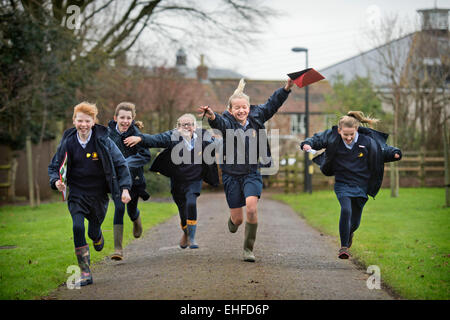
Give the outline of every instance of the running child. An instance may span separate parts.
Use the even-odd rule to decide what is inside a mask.
[[[362,127],[361,124],[374,125],[379,120],[366,117],[359,111],[349,111],[346,115],[340,118],[338,125],[319,133],[314,134],[313,137],[308,138],[299,145],[303,151],[319,150],[325,148],[324,152],[312,160],[320,166],[321,171],[327,176],[335,176],[334,190],[341,207],[341,211],[339,223],[339,229],[341,245],[338,255],[339,259],[348,259],[351,255],[348,249],[352,246],[354,233],[359,227],[363,208],[368,199],[368,195],[374,198],[381,187],[384,171],[384,162],[399,161],[402,156],[401,150],[386,144],[388,134],[366,127]]]
[[[132,185],[130,193],[131,201],[127,203],[127,212],[130,219],[133,223],[133,234],[135,238],[139,238],[142,233],[142,225],[140,213],[138,206],[138,201],[140,196],[144,201],[150,197],[146,190],[146,184],[143,166],[151,160],[151,156],[149,150],[140,145],[129,147],[124,144],[124,139],[130,136],[134,136],[140,133],[139,129],[143,129],[143,124],[139,121],[135,121],[136,111],[135,104],[128,102],[122,102],[117,105],[114,116],[114,120],[111,120],[108,124],[109,137],[117,146],[124,156],[129,168],[132,180]],[[119,261],[123,259],[123,249],[122,247],[125,205],[121,200],[115,201],[115,209],[113,226],[114,240],[114,246],[115,250],[110,259]]]
[[[258,226],[257,211],[257,204],[262,192],[263,183],[260,168],[268,163],[259,163],[260,157],[270,158],[270,151],[267,147],[268,155],[264,154],[259,148],[261,139],[266,139],[264,123],[270,119],[278,110],[287,98],[295,82],[288,78],[286,85],[282,88],[277,89],[265,103],[260,105],[250,105],[250,99],[243,91],[246,83],[241,79],[237,88],[228,101],[228,108],[221,116],[209,106],[203,106],[198,109],[199,113],[206,116],[211,127],[220,131],[223,137],[224,161],[221,165],[223,182],[227,203],[230,209],[230,216],[228,222],[229,231],[234,234],[243,222],[243,207],[246,208],[245,236],[243,248],[243,261],[255,262],[255,257],[253,251]],[[230,136],[231,142],[227,138],[227,131]],[[228,149],[226,145],[231,146],[233,150]],[[234,153],[226,155],[230,151]]]
[[[178,208],[183,233],[179,245],[183,249],[188,248],[196,250],[199,246],[195,238],[197,227],[197,198],[200,196],[203,180],[213,186],[217,186],[219,182],[218,171],[217,166],[214,160],[215,155],[214,151],[210,152],[210,161],[205,161],[204,151],[214,140],[205,130],[201,130],[197,128],[195,116],[191,114],[185,114],[178,118],[176,129],[170,130],[163,133],[153,135],[145,134],[125,139],[125,144],[132,146],[138,143],[144,147],[149,148],[167,148],[156,157],[152,164],[150,170],[164,175],[170,177],[172,197]]]
[[[51,188],[61,191],[69,190],[67,202],[73,223],[73,237],[76,255],[81,272],[80,285],[84,286],[93,283],[93,278],[90,269],[90,255],[89,246],[86,241],[84,219],[88,219],[88,236],[92,240],[95,251],[102,251],[104,244],[104,238],[101,230],[101,226],[106,214],[109,202],[108,193],[111,193],[113,200],[128,203],[131,199],[129,193],[131,186],[131,178],[127,164],[121,152],[108,136],[108,129],[96,123],[98,111],[96,105],[83,102],[74,107],[73,118],[74,128],[66,130],[48,168]],[[59,171],[66,158],[67,160],[67,187],[60,179]]]

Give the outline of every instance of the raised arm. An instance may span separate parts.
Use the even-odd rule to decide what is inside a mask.
[[[254,106],[252,111],[256,113],[256,116],[261,118],[263,123],[273,117],[273,116],[287,99],[294,83],[291,79],[288,79],[285,86],[276,90],[269,98],[265,103],[260,105]]]
[[[229,121],[229,120],[226,119],[221,115],[216,112],[214,112],[210,106],[200,106],[197,111],[200,113],[198,115],[202,117],[205,116],[208,118],[208,122],[212,129],[218,129],[224,136],[226,133],[226,129],[232,128],[232,126]]]

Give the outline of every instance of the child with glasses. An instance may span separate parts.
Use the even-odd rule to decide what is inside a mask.
[[[203,180],[213,186],[217,186],[219,182],[217,166],[214,161],[206,162],[203,153],[206,147],[215,141],[205,130],[199,130],[197,127],[195,116],[191,114],[185,114],[177,119],[177,128],[155,135],[143,134],[125,139],[124,143],[129,146],[133,146],[139,144],[147,148],[165,148],[165,150],[158,155],[152,164],[150,170],[157,172],[169,177],[171,182],[171,193],[174,201],[178,207],[180,219],[181,228],[183,232],[179,245],[183,249],[188,248],[196,250],[199,246],[195,238],[197,227],[197,199],[201,192],[202,184]],[[210,161],[214,159],[214,153],[212,153]]]

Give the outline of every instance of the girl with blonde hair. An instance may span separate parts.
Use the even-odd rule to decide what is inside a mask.
[[[277,89],[265,103],[260,105],[250,105],[250,97],[244,93],[245,81],[241,79],[236,90],[229,98],[227,110],[221,115],[215,112],[208,106],[203,106],[198,109],[199,113],[208,117],[210,126],[221,131],[223,138],[223,145],[227,146],[227,130],[236,133],[230,137],[234,151],[234,159],[229,154],[226,158],[226,148],[223,156],[226,160],[221,164],[222,172],[222,179],[227,202],[230,209],[230,216],[228,220],[228,228],[231,233],[235,233],[244,220],[243,207],[246,207],[245,235],[243,249],[243,260],[249,262],[255,262],[255,256],[253,250],[256,237],[258,223],[257,212],[257,204],[262,192],[262,177],[259,169],[266,164],[253,163],[252,157],[258,160],[260,156],[270,160],[270,155],[259,154],[259,146],[255,153],[250,151],[250,139],[255,140],[258,147],[261,138],[260,133],[265,131],[264,123],[270,119],[278,110],[287,98],[294,83],[291,79],[288,79],[284,87]],[[245,162],[237,160],[241,155],[245,155]],[[240,132],[244,132],[240,138]]]
[[[325,151],[312,160],[319,165],[322,172],[328,176],[335,176],[335,183],[334,190],[341,207],[341,211],[339,223],[339,229],[341,245],[338,255],[339,259],[347,259],[351,256],[349,250],[352,245],[354,232],[359,228],[363,208],[368,199],[368,195],[375,197],[381,186],[384,173],[384,163],[401,159],[401,150],[386,144],[388,134],[380,132],[365,126],[372,126],[380,120],[367,117],[360,111],[350,111],[339,119],[338,125],[305,139],[300,145],[302,150],[307,151],[325,149]]]

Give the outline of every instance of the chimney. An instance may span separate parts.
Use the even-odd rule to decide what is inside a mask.
[[[204,82],[208,80],[208,68],[204,63],[204,56],[205,55],[201,54],[200,59],[200,64],[197,68],[197,77],[198,81],[203,82]]]

